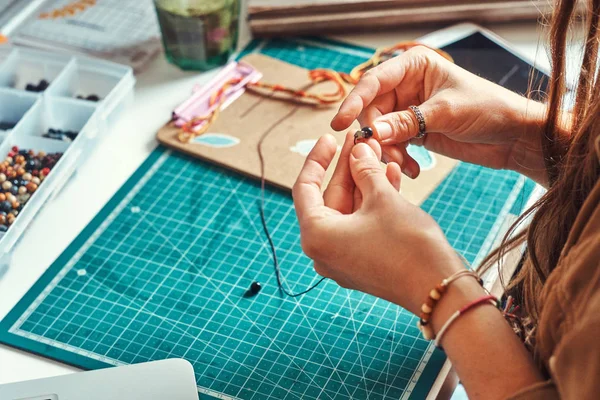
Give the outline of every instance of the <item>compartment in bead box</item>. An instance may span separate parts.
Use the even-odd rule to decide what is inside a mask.
[[[51,52],[0,46],[0,122],[7,120],[7,126],[15,124],[10,130],[0,131],[0,175],[0,208],[0,274],[9,264],[14,246],[42,206],[61,188],[98,142],[109,126],[132,99],[135,79],[130,67],[91,58],[56,54]],[[49,84],[45,91],[25,91],[26,84],[36,84],[44,78]],[[96,94],[101,99],[97,102],[75,99],[79,95]],[[7,200],[15,200],[20,204],[11,203],[9,213]],[[36,183],[39,178],[38,188],[31,185],[27,188],[27,183]],[[20,195],[24,204],[13,198]],[[54,134],[48,135],[50,128],[54,129]],[[60,158],[52,153],[63,153]],[[35,170],[37,170],[37,179],[33,179]],[[25,149],[27,154],[18,154]],[[6,226],[9,217],[12,223]]]
[[[19,132],[23,135],[36,136],[58,141],[71,142],[75,140],[91,119],[97,107],[93,104],[89,104],[69,99],[46,97],[44,99],[35,104],[31,110],[21,123]]]
[[[0,87],[8,87],[20,90],[26,90],[30,84],[34,87],[28,91],[37,92],[42,92],[47,89],[65,68],[70,60],[69,56],[53,54],[49,57],[47,53],[30,50],[14,49],[0,66]],[[44,81],[48,86],[43,90],[39,86]]]
[[[29,111],[38,99],[38,96],[25,92],[19,92],[0,88],[0,133],[5,135],[17,125],[28,111]]]
[[[56,80],[53,86],[48,93],[53,96],[69,97],[81,100],[95,102],[105,100],[114,90],[122,79],[128,73],[128,69],[122,66],[107,63],[103,66],[102,62],[83,59],[78,59],[70,63]]]
[[[50,179],[55,169],[69,147],[69,143],[31,136],[20,136],[11,134],[0,147],[1,158],[0,159],[0,232],[7,232],[9,228],[20,222],[22,212],[26,217],[27,205],[37,197],[38,189],[44,187]]]

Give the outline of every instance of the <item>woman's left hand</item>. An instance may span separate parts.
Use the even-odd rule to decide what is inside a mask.
[[[319,140],[309,155],[293,189],[293,196],[297,215],[300,225],[303,251],[315,261],[315,270],[321,275],[334,280],[343,287],[359,290],[398,304],[414,313],[418,313],[421,304],[431,289],[444,278],[464,267],[437,224],[427,213],[407,201],[398,193],[401,178],[400,167],[395,163],[388,163],[385,172],[380,163],[381,148],[375,140],[354,145],[352,135],[348,134],[341,152],[338,164],[327,189],[322,196],[321,188],[325,174],[336,152],[337,147],[334,136],[326,135]]]

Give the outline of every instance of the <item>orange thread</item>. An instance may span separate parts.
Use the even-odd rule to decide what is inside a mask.
[[[89,8],[95,5],[97,0],[80,0],[69,4],[57,9],[51,11],[45,12],[39,15],[39,19],[54,19],[68,17],[84,11]]]
[[[346,88],[345,83],[356,85],[365,72],[394,56],[397,51],[405,51],[416,46],[425,46],[435,51],[448,60],[453,62],[452,58],[447,52],[411,41],[399,43],[391,47],[377,49],[371,58],[365,62],[356,66],[350,73],[342,73],[327,69],[317,69],[309,71],[309,77],[313,84],[317,84],[329,81],[336,84],[336,92],[321,94],[311,93],[301,90],[286,87],[279,84],[272,84],[260,82],[248,83],[245,88],[262,95],[269,95],[278,92],[288,95],[290,99],[295,99],[304,104],[314,106],[334,104],[346,97]],[[225,99],[224,93],[230,87],[240,83],[241,78],[236,78],[229,81],[209,98],[209,106],[213,110],[206,115],[195,117],[183,125],[178,134],[178,139],[185,144],[206,132],[218,116],[221,106]],[[86,0],[90,3],[96,0]],[[80,3],[87,2],[82,0]]]

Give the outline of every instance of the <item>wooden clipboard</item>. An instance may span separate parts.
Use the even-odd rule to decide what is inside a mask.
[[[262,145],[265,160],[265,178],[270,183],[290,191],[305,160],[306,155],[319,137],[327,133],[334,134],[340,148],[346,132],[334,132],[329,125],[340,104],[320,107],[309,106],[245,91],[245,93],[223,110],[207,132],[190,143],[183,143],[176,137],[180,129],[169,122],[159,130],[157,137],[160,142],[171,148],[236,171],[251,177],[260,178],[260,162],[257,150],[257,144],[263,134],[269,132]],[[307,89],[309,81],[307,70],[261,54],[252,54],[243,58],[244,62],[251,64],[263,74],[263,81],[300,89],[326,93],[332,92],[336,87],[329,81]],[[404,177],[401,192],[411,203],[420,204],[434,190],[455,165],[456,161],[433,153],[434,168],[422,171],[418,179],[414,180]],[[221,147],[207,143],[207,139],[212,137],[225,139],[230,137],[231,145]],[[337,161],[337,154],[325,178],[327,183]],[[356,123],[351,129],[355,130],[359,128]]]

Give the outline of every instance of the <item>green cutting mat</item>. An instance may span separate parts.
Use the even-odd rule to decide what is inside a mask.
[[[278,292],[271,259],[258,214],[259,186],[251,179],[158,147],[0,324],[0,342],[87,369],[176,357],[186,358],[193,364],[201,397],[259,399],[374,399],[425,398],[446,357],[420,337],[414,316],[394,305],[358,292],[347,291],[328,281],[301,298],[282,298]],[[451,243],[471,261],[487,251],[501,220],[510,212],[519,212],[534,185],[517,174],[487,169],[460,163],[422,205],[442,226]],[[268,189],[266,196],[266,213],[281,263],[285,283],[292,292],[302,290],[317,280],[309,259],[302,254],[292,201],[288,193]],[[369,50],[321,41],[274,41],[254,43],[249,51],[258,51],[308,68],[327,67],[346,71],[369,56]],[[263,283],[264,289],[254,298],[242,297],[254,279]]]

